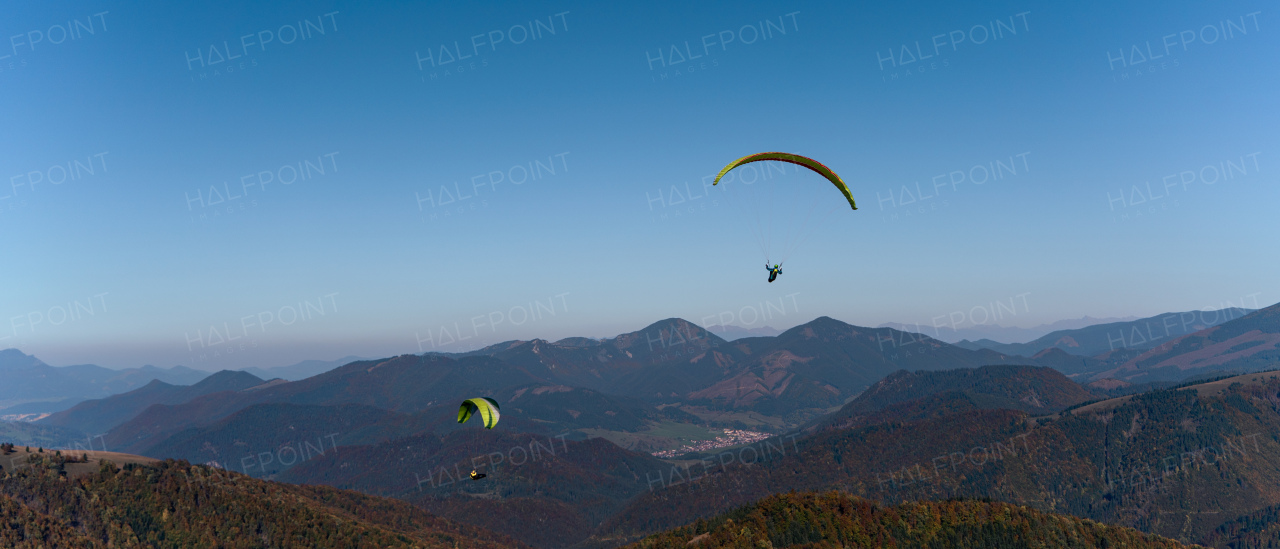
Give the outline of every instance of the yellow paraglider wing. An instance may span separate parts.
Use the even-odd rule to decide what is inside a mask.
[[[467,399],[460,406],[457,419],[458,423],[464,423],[478,412],[483,421],[486,428],[491,429],[498,423],[500,416],[499,407],[495,400],[485,397]]]
[[[852,208],[856,210],[856,204],[848,188],[841,178],[826,166],[810,158],[793,154],[777,152],[765,152],[742,157],[732,162],[723,168],[717,175],[713,184],[714,186],[727,173],[737,167],[748,163],[760,161],[777,161],[793,163],[807,168],[823,176],[837,187],[847,200]]]

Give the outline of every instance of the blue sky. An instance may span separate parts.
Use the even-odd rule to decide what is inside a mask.
[[[1277,10],[1263,2],[1071,4],[1043,2],[915,3],[887,7],[838,2],[714,2],[619,6],[571,0],[440,7],[421,3],[293,2],[183,3],[91,1],[5,5],[0,18],[0,347],[18,347],[53,364],[184,365],[207,369],[274,366],[306,359],[459,350],[515,338],[616,335],[667,317],[786,328],[825,314],[854,324],[980,322],[1025,326],[1082,316],[1122,316],[1278,302],[1275,205],[1280,197]],[[778,283],[768,284],[741,215],[700,185],[733,158],[770,149],[817,157],[848,181],[860,210],[837,212],[791,261]],[[789,172],[783,179],[812,190],[826,184],[812,174]]]

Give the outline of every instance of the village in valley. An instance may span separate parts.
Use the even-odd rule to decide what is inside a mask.
[[[690,452],[703,452],[728,447],[754,443],[768,438],[773,435],[765,433],[743,430],[725,429],[723,435],[711,440],[698,441],[690,445],[685,445],[678,449],[668,450],[653,453],[652,455],[659,458],[670,458]]]

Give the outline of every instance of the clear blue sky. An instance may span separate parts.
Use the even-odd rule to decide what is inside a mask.
[[[1279,9],[1265,2],[986,2],[982,3],[712,2],[641,5],[574,1],[489,3],[486,7],[354,2],[88,2],[8,2],[0,15],[0,347],[17,347],[54,364],[268,367],[305,359],[463,349],[514,338],[616,335],[667,317],[785,328],[825,314],[857,325],[915,322],[1006,304],[998,324],[1025,326],[1080,316],[1118,316],[1279,301],[1276,205],[1280,198]],[[769,285],[736,211],[700,191],[701,181],[733,158],[770,149],[820,158],[847,181],[861,209],[841,212],[791,260],[779,282]],[[819,185],[811,175],[790,174],[801,185]]]

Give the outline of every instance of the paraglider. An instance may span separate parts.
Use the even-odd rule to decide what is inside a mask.
[[[728,164],[714,177],[713,186],[725,179],[725,199],[741,210],[747,226],[759,244],[765,258],[771,284],[781,273],[781,266],[804,241],[817,230],[823,219],[842,207],[846,201],[852,210],[857,210],[856,203],[847,185],[834,171],[814,159],[799,155],[779,152],[763,152],[742,157]],[[806,185],[796,185],[785,179],[775,179],[778,166],[757,169],[753,166],[736,172],[736,177],[729,174],[742,166],[762,161],[784,162],[800,166],[823,177],[842,194],[844,201],[833,200],[835,196],[826,190]],[[782,259],[775,263],[772,258]]]
[[[766,262],[766,268],[769,272],[769,277],[768,282],[772,283],[782,272],[780,268],[780,264],[775,264],[772,268]]]
[[[712,185],[716,185],[725,174],[737,167],[746,164],[759,161],[774,161],[787,162],[805,167],[821,175],[836,186],[847,200],[853,210],[857,210],[856,204],[847,186],[840,177],[824,165],[811,158],[793,154],[777,152],[765,152],[746,156],[738,159],[725,166],[716,176]]]
[[[479,397],[466,400],[461,403],[456,421],[460,424],[465,423],[474,415],[478,413],[484,424],[486,429],[492,429],[498,422],[500,418],[499,406],[495,400],[485,397]],[[486,478],[485,474],[473,469],[470,473],[470,479],[475,480]]]
[[[459,409],[457,419],[458,423],[464,423],[478,412],[483,421],[485,428],[491,429],[498,423],[500,416],[498,404],[492,399],[485,397],[473,398],[462,402]]]

